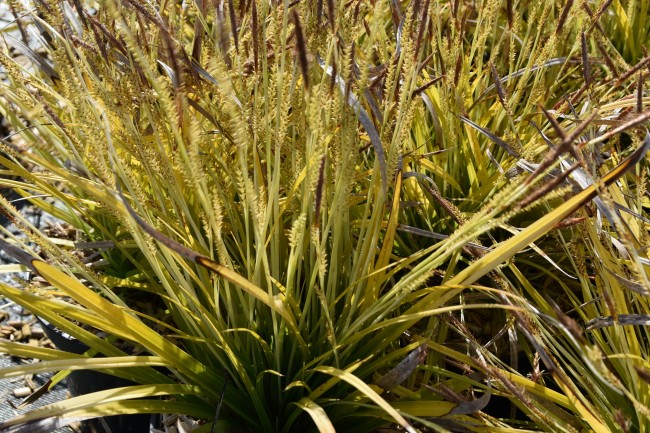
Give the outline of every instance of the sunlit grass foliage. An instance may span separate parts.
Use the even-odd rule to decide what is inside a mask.
[[[15,20],[2,32],[0,111],[15,132],[2,140],[2,173],[21,176],[0,181],[69,228],[67,237],[33,226],[8,200],[0,198],[4,210],[23,235],[7,234],[1,246],[37,279],[0,285],[0,292],[106,356],[98,359],[0,341],[1,351],[43,359],[41,363],[0,370],[5,377],[43,370],[98,369],[133,380],[137,386],[79,397],[2,423],[5,432],[25,424],[48,430],[75,418],[137,412],[185,413],[204,422],[201,431],[243,432],[422,431],[646,431],[650,424],[648,337],[649,322],[647,148],[650,5],[645,0],[564,2],[431,0],[393,1],[167,1],[105,0],[96,2],[39,0],[30,5],[9,1]],[[112,343],[125,340],[133,350]]]

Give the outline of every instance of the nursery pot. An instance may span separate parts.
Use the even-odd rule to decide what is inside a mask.
[[[117,415],[87,420],[82,422],[82,433],[149,433],[152,415],[148,414],[135,414],[131,415]],[[90,370],[77,370],[71,372],[66,378],[68,390],[73,397],[99,391],[122,387],[136,385],[134,382],[107,374]],[[77,354],[83,354],[89,349],[86,345],[57,329],[46,321],[39,319],[43,327],[44,332],[58,349]]]

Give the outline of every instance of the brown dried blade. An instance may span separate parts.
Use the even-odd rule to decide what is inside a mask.
[[[516,158],[520,157],[519,153],[514,150],[509,144],[486,129],[478,125],[464,116],[459,116],[460,120],[478,131],[487,137],[492,141],[498,145],[507,152],[507,153]]]
[[[20,53],[26,57],[36,66],[49,77],[54,80],[59,80],[59,75],[49,63],[46,59],[39,55],[21,41],[7,32],[4,36],[11,39],[10,46]]]
[[[407,225],[401,224],[397,224],[397,231],[407,233],[432,239],[441,240],[445,240],[449,238],[449,235],[442,234],[430,231]],[[471,248],[482,251],[487,251],[490,249],[482,245],[476,243],[468,242],[466,245]]]
[[[452,410],[448,415],[468,415],[483,410],[488,404],[491,398],[491,390],[489,387],[482,396],[478,398],[460,403],[455,407]]]
[[[180,66],[176,49],[176,45],[170,34],[163,31],[161,33],[167,53],[168,58],[170,63],[170,69],[173,73],[170,77],[175,90],[178,90],[183,82],[183,74]],[[159,59],[158,63],[162,63]]]
[[[554,229],[562,229],[578,225],[587,220],[587,217],[576,217],[572,218],[566,218],[561,221],[557,224],[555,225]]]
[[[0,250],[17,261],[18,263],[23,265],[29,268],[33,272],[37,271],[33,265],[33,261],[38,260],[38,258],[15,246],[7,242],[0,237]]]
[[[638,366],[634,366],[635,369],[640,378],[646,382],[646,383],[650,384],[650,371],[646,368]]]
[[[587,331],[592,331],[592,330],[606,327],[610,327],[618,325],[628,326],[632,325],[641,326],[650,326],[650,315],[646,314],[619,314],[616,318],[609,316],[602,316],[591,320],[587,322],[586,327]]]
[[[410,6],[411,8],[411,19],[414,23],[417,19],[417,17],[420,12],[420,1],[422,0],[413,0]]]
[[[506,94],[502,84],[501,80],[495,67],[493,62],[489,62],[489,64],[494,84],[496,88],[498,96],[502,106],[505,108],[506,106]]]
[[[419,183],[449,215],[457,224],[462,224],[462,216],[452,203],[442,196],[439,189],[434,181],[429,177],[421,173],[409,172],[403,178],[416,177]]]
[[[22,409],[35,402],[41,397],[49,391],[49,388],[53,380],[47,380],[44,384],[37,389],[30,395],[20,402],[16,409]]]
[[[187,98],[189,105],[196,109],[200,113],[213,124],[216,126],[218,133],[222,134],[230,143],[234,145],[234,139],[230,133],[225,129],[223,127],[209,112],[198,103],[191,98]]]
[[[562,327],[568,333],[577,341],[583,344],[587,343],[586,338],[585,340],[583,329],[578,322],[567,314],[562,311],[562,310],[553,299],[549,297],[545,297],[547,301],[554,311],[556,316],[559,323],[555,326]]]
[[[627,288],[636,293],[647,296],[650,296],[650,290],[643,285],[629,280],[617,274],[613,271],[607,267],[603,268],[620,283],[623,287]]]
[[[620,75],[617,67],[608,52],[606,48],[601,41],[600,38],[595,38],[597,47],[603,58],[606,64],[610,70],[614,77],[618,78]]]
[[[405,381],[426,358],[427,352],[427,346],[423,344],[412,351],[401,361],[393,368],[376,382],[376,385],[383,389],[385,391],[390,391]]]
[[[332,58],[332,65],[331,67],[332,73],[330,77],[329,84],[329,90],[328,88],[329,93],[333,93],[332,92],[336,83],[337,69],[337,64],[334,58]]]

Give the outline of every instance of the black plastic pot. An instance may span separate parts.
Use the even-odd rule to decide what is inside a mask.
[[[149,433],[152,416],[148,414],[137,414],[133,415],[119,415],[106,417],[99,419],[93,419],[82,422],[82,433]],[[99,391],[128,386],[137,385],[133,382],[107,374],[90,370],[79,370],[71,372],[66,379],[69,392],[73,397]],[[43,320],[39,319],[45,333],[55,346],[61,350],[82,355],[89,349],[86,345],[57,329]]]

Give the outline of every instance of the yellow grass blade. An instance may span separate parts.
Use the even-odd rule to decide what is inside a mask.
[[[406,420],[403,416],[367,384],[362,380],[350,373],[333,367],[325,366],[320,366],[313,369],[316,371],[331,375],[350,384],[373,401],[392,417],[404,428],[410,433],[416,433],[416,431]]]
[[[0,431],[15,431],[6,429],[14,426],[18,426],[39,420],[60,417],[76,419],[84,419],[111,414],[140,413],[156,413],[161,409],[151,412],[144,410],[147,401],[127,401],[132,399],[157,397],[171,395],[192,395],[201,396],[201,389],[195,386],[172,384],[156,384],[154,385],[140,385],[106,390],[71,398],[35,409],[29,412],[15,417],[1,424]],[[188,414],[186,404],[188,402],[174,401],[173,404],[178,406],[182,413]],[[205,409],[198,407],[190,412],[205,412]],[[170,402],[160,401],[168,411]],[[37,428],[33,431],[51,431]]]
[[[620,0],[615,0],[612,4],[614,11],[614,15],[617,19],[620,27],[625,36],[625,40],[631,45],[630,51],[634,52],[636,49],[635,45],[637,40],[632,34],[632,27],[628,16],[625,9],[622,4]]]
[[[84,359],[86,358],[82,355],[75,354],[54,349],[51,349],[20,343],[5,341],[0,341],[0,352],[5,353],[10,353],[14,356],[25,357],[25,358],[45,360],[51,360],[74,359],[76,363],[79,359]]]
[[[394,246],[394,239],[398,224],[399,212],[399,205],[401,196],[402,178],[402,174],[399,170],[396,175],[392,205],[381,249],[375,265],[375,271],[368,281],[368,289],[365,294],[364,308],[368,308],[375,303],[378,298],[380,289],[382,285],[387,266]]]
[[[610,433],[611,431],[599,417],[582,403],[572,390],[560,378],[556,378],[555,382],[560,387],[571,402],[573,407],[583,418],[589,425],[595,433]]]
[[[400,401],[392,402],[391,405],[396,409],[412,416],[423,417],[439,417],[448,415],[459,405],[456,403],[437,400],[416,400],[412,401]]]
[[[129,314],[124,310],[105,300],[96,293],[82,284],[76,279],[68,275],[40,260],[33,260],[31,263],[34,269],[47,281],[55,287],[64,292],[81,304],[102,317],[110,317],[112,325],[110,331],[119,337],[132,341],[137,341],[153,353],[161,356],[168,365],[189,376],[193,376],[200,383],[205,380],[214,380],[220,384],[222,379],[208,372],[206,368],[191,356],[170,341]],[[206,377],[206,374],[212,377]]]
[[[318,428],[319,432],[324,433],[337,433],[329,418],[325,412],[322,408],[314,402],[308,398],[303,398],[296,403],[296,404],[308,413]]]
[[[609,186],[634,165],[645,153],[650,145],[650,134],[646,133],[646,137],[643,144],[630,156],[601,179],[600,185],[594,184],[582,191],[523,230],[519,234],[512,237],[498,246],[492,251],[473,263],[447,282],[450,285],[471,285],[480,278],[553,229],[560,221],[569,216],[597,196],[599,188]]]
[[[99,369],[106,370],[118,368],[143,367],[163,367],[167,365],[160,356],[133,356],[92,358],[82,357],[80,354],[79,357],[72,357],[69,359],[63,359],[39,362],[34,364],[20,365],[2,368],[0,370],[0,377],[4,378],[22,376],[26,374],[35,374],[60,370],[78,370]]]

